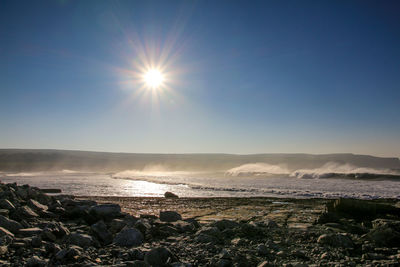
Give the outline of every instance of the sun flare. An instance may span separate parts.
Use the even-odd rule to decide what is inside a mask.
[[[149,69],[144,75],[144,81],[147,87],[153,89],[154,89],[158,88],[162,86],[164,81],[164,76],[159,70],[155,69]]]

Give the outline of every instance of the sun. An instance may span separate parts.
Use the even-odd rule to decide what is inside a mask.
[[[159,88],[163,85],[164,79],[164,75],[157,69],[149,69],[144,75],[144,81],[147,87],[151,89],[155,89]]]

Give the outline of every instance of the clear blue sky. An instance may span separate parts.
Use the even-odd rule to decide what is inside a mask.
[[[331,153],[346,152],[400,157],[400,1],[74,1],[55,1],[0,1],[0,148],[46,148],[108,151],[177,153],[200,152],[250,153],[277,152]],[[141,59],[165,64],[166,86],[156,91],[144,90],[135,77],[143,65]]]

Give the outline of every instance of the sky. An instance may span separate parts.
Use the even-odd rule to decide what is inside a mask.
[[[396,1],[126,1],[6,1],[0,1],[0,148],[39,148],[148,153],[350,153],[400,157],[400,15],[400,3]],[[161,69],[165,83],[157,89],[146,87],[141,78],[149,68]]]

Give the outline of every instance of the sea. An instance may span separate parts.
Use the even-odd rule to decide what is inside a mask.
[[[0,172],[0,181],[6,183],[27,184],[41,188],[54,188],[61,189],[63,194],[71,194],[79,196],[112,196],[135,197],[162,197],[166,191],[172,192],[181,197],[268,197],[291,198],[348,198],[367,199],[390,198],[400,199],[400,171],[394,170],[372,169],[330,164],[317,169],[288,171],[281,166],[276,166],[261,164],[246,164],[242,166],[221,172],[199,171],[170,171],[161,169],[141,170],[127,170],[106,173],[100,172],[67,170],[34,172]]]

